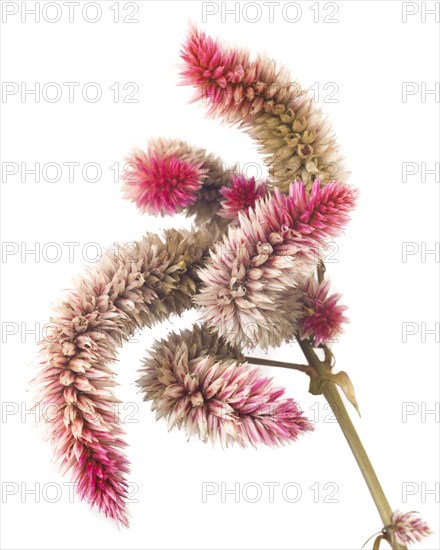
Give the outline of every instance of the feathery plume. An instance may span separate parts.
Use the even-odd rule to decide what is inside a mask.
[[[271,379],[260,377],[258,370],[250,370],[238,350],[229,347],[223,339],[210,350],[214,337],[206,333],[206,328],[197,327],[193,333],[186,331],[180,336],[174,335],[170,338],[156,343],[149,357],[144,361],[143,370],[144,374],[139,382],[145,395],[144,400],[153,400],[152,409],[156,410],[157,418],[167,418],[169,428],[184,428],[188,438],[196,434],[205,442],[211,440],[214,444],[218,439],[224,447],[236,442],[241,446],[264,444],[274,446],[296,440],[300,434],[314,429],[293,399],[281,399],[285,390],[273,387]]]
[[[182,84],[196,87],[194,101],[203,99],[208,105],[208,115],[221,117],[231,124],[239,123],[259,145],[270,168],[272,183],[286,192],[294,179],[302,179],[308,190],[316,178],[326,183],[333,179],[345,180],[347,176],[331,128],[315,105],[313,99],[297,82],[293,82],[287,70],[283,67],[278,71],[275,62],[260,55],[255,61],[250,61],[249,54],[246,50],[226,47],[192,26],[180,55],[185,64],[181,73]]]
[[[58,414],[46,424],[47,438],[52,441],[56,460],[60,462],[62,473],[71,470],[80,498],[86,498],[103,513],[124,525],[128,524],[124,501],[127,494],[127,485],[124,474],[128,473],[128,463],[122,451],[125,445],[122,439],[123,432],[114,413],[115,398],[110,388],[115,385],[112,371],[108,365],[116,359],[116,348],[131,336],[135,329],[150,326],[174,313],[180,314],[192,305],[191,298],[196,291],[198,281],[197,270],[204,263],[209,246],[220,234],[216,226],[204,226],[196,232],[165,230],[165,241],[156,235],[148,235],[134,246],[121,247],[117,253],[109,251],[94,270],[75,288],[59,306],[53,319],[51,332],[41,344],[41,370],[34,382],[38,390],[40,407],[56,407]]]
[[[420,516],[417,512],[402,513],[398,511],[395,511],[392,516],[392,523],[389,529],[393,532],[396,539],[402,545],[410,544],[421,541],[424,537],[429,536],[432,532],[428,525]]]
[[[348,322],[348,318],[343,315],[348,307],[337,304],[341,296],[340,294],[333,294],[329,296],[330,282],[327,280],[319,284],[313,276],[308,278],[300,287],[302,292],[303,313],[299,322],[301,340],[312,336],[315,346],[329,342],[341,332],[341,327],[344,322]]]
[[[266,190],[266,182],[256,183],[254,177],[247,179],[243,176],[238,176],[232,175],[232,182],[230,187],[221,187],[220,194],[226,199],[221,202],[221,208],[219,211],[219,215],[225,218],[236,220],[240,211],[246,214],[250,208],[254,206],[258,199],[264,197]]]
[[[188,216],[195,215],[195,224],[219,220],[216,215],[220,205],[220,189],[230,184],[234,169],[226,167],[224,162],[218,156],[207,153],[205,149],[192,147],[183,141],[157,138],[149,141],[147,152],[136,150],[126,159],[128,166],[123,175],[123,183],[124,198],[133,201],[142,212],[153,214],[173,214],[182,212]]]
[[[238,227],[230,226],[222,242],[216,244],[205,267],[201,269],[199,275],[204,284],[200,292],[195,298],[196,303],[203,307],[203,317],[205,322],[229,342],[245,345],[267,347],[284,338],[282,331],[283,323],[278,326],[275,322],[280,296],[287,289],[296,287],[310,272],[315,265],[328,238],[338,235],[349,219],[349,212],[354,206],[357,194],[352,188],[333,182],[322,188],[316,180],[308,199],[302,182],[292,183],[288,197],[275,188],[273,195],[258,201],[254,209],[249,210],[247,215],[240,213]]]

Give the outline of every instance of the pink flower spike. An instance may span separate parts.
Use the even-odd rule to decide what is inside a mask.
[[[157,418],[166,418],[170,429],[175,427],[184,429],[188,437],[196,435],[205,442],[209,440],[214,444],[218,439],[224,448],[236,442],[241,446],[264,444],[270,446],[278,446],[295,440],[303,433],[313,430],[313,426],[303,414],[300,408],[293,399],[282,398],[284,390],[273,386],[271,379],[261,377],[258,370],[250,370],[247,364],[208,356],[189,359],[189,351],[185,343],[181,343],[176,350],[172,351],[162,342],[154,355],[145,362],[142,386],[146,400],[153,400],[152,409],[156,410]]]
[[[222,207],[219,213],[223,218],[236,219],[240,211],[247,215],[248,209],[254,206],[257,200],[265,195],[266,189],[266,182],[256,184],[254,177],[247,179],[243,176],[238,176],[232,175],[232,185],[229,187],[223,186],[220,192],[226,200],[222,201]]]
[[[173,155],[161,155],[150,149],[147,154],[137,149],[127,160],[130,168],[125,171],[123,175],[125,198],[133,201],[142,212],[153,214],[176,214],[196,201],[197,194],[203,183],[205,172],[200,163],[180,159]]]
[[[295,222],[293,228],[305,236],[313,233],[313,239],[319,241],[321,245],[327,244],[326,239],[339,235],[350,219],[350,213],[356,205],[359,190],[350,186],[344,185],[335,180],[322,187],[320,180],[315,180],[308,198],[302,181],[296,181],[290,185],[287,203],[287,209]]]
[[[314,277],[309,277],[302,286],[303,294],[303,303],[306,314],[300,321],[300,334],[302,340],[312,335],[316,346],[328,342],[341,332],[341,324],[349,321],[343,314],[347,307],[336,304],[341,296],[338,294],[328,295],[330,285],[329,281],[325,281],[320,284],[318,284]]]
[[[398,511],[395,511],[392,516],[392,523],[389,529],[393,532],[396,539],[399,543],[404,545],[419,542],[425,537],[429,536],[432,532],[428,525],[420,516],[417,512],[409,512],[404,514]]]

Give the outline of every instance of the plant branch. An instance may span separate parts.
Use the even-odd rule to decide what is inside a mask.
[[[323,384],[323,394],[330,406],[336,418],[358,464],[383,523],[384,528],[381,537],[389,543],[393,550],[407,550],[406,546],[397,542],[390,527],[392,522],[392,511],[371,463],[353,424],[336,385],[327,379]],[[303,372],[309,375],[311,379],[324,379],[332,369],[329,361],[334,359],[330,350],[324,348],[325,354],[325,361],[320,360],[309,340],[302,340],[298,338],[298,342],[307,360],[309,365],[296,364],[250,357],[246,357],[247,362],[254,364],[286,368]]]
[[[390,544],[394,550],[406,550],[406,546],[398,543],[389,528],[391,522],[392,511],[387,499],[367,454],[352,422],[338,390],[335,384],[331,382],[327,382],[324,386],[323,393],[331,408],[353,453],[367,485],[383,523],[386,534],[384,537]],[[299,344],[310,365],[314,368],[319,376],[323,376],[327,374],[328,368],[324,363],[320,361],[309,341],[297,339]]]
[[[257,365],[261,365],[273,367],[277,367],[286,368],[303,372],[307,374],[312,377],[315,373],[314,369],[308,365],[296,364],[277,361],[263,359],[261,358],[257,358],[246,356],[245,358],[247,362]]]

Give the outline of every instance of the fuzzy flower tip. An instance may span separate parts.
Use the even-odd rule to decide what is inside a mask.
[[[417,512],[413,512],[403,513],[395,511],[392,516],[392,524],[390,528],[398,542],[403,545],[419,542],[425,537],[430,535],[432,532],[427,523],[421,518]]]
[[[152,400],[158,418],[166,417],[170,429],[174,427],[183,428],[188,436],[198,435],[204,442],[219,440],[223,447],[236,443],[243,447],[250,445],[265,444],[271,446],[278,446],[297,439],[300,434],[313,429],[294,400],[283,398],[284,389],[274,387],[271,380],[260,376],[258,370],[250,370],[247,364],[214,356],[201,356],[190,359],[188,347],[184,341],[175,346],[162,342],[145,364],[142,385],[146,400]]]
[[[284,68],[277,74],[274,61],[261,56],[254,61],[250,61],[248,50],[224,47],[221,43],[192,26],[182,50],[181,55],[184,65],[181,73],[182,84],[196,87],[196,94],[194,101],[202,99],[208,103],[210,115],[221,115],[230,121],[237,121],[249,114],[255,114],[263,110],[265,100],[286,98],[291,93],[288,84],[290,79],[287,72]]]
[[[166,154],[162,156],[152,149],[147,153],[137,150],[127,160],[130,168],[125,171],[123,175],[125,198],[134,201],[141,211],[153,214],[176,214],[196,201],[197,193],[202,186],[205,175],[205,171],[200,163],[196,163],[189,160],[183,160],[172,154]]]
[[[319,181],[315,181],[308,198],[304,186],[301,182],[292,183],[288,197],[275,188],[274,194],[258,201],[246,215],[240,213],[238,227],[230,227],[222,243],[218,243],[205,267],[199,274],[204,286],[194,300],[202,307],[205,322],[230,342],[251,346],[259,345],[265,347],[271,346],[278,327],[273,323],[274,315],[279,308],[280,295],[289,288],[294,288],[309,275],[329,238],[339,234],[349,219],[349,213],[355,203],[356,191],[333,181],[321,189]]]
[[[338,304],[340,294],[335,294],[329,295],[330,284],[328,280],[319,284],[314,277],[309,277],[302,286],[303,293],[302,298],[305,315],[299,322],[301,339],[313,336],[315,346],[328,342],[337,336],[341,331],[342,324],[349,321],[343,314],[347,307]]]
[[[219,212],[220,216],[230,219],[236,219],[239,212],[247,213],[249,209],[254,206],[258,199],[262,198],[265,194],[266,190],[266,182],[256,184],[254,177],[247,179],[243,176],[238,176],[232,175],[232,182],[230,187],[223,187],[220,191],[221,195],[226,199],[222,201],[222,206]]]

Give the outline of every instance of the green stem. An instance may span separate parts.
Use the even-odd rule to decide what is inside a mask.
[[[317,266],[317,274],[318,282],[321,283],[322,283],[324,279],[324,275],[326,270],[326,267],[323,261],[324,260],[320,260]]]
[[[248,363],[265,366],[286,368],[303,372],[309,375],[309,376],[313,376],[313,369],[308,365],[288,363],[251,357],[248,356],[244,358]]]
[[[352,422],[349,416],[344,403],[335,384],[328,381],[324,388],[323,394],[330,406],[352,451],[364,478],[375,504],[385,528],[391,524],[392,511],[387,499],[367,454]],[[319,360],[311,344],[306,340],[297,340],[307,360],[319,376],[323,376],[327,374],[328,370],[325,364]],[[406,546],[398,543],[395,539],[390,529],[387,529],[387,535],[393,550],[406,550]]]
[[[384,537],[391,545],[393,550],[407,550],[406,546],[397,542],[390,527],[392,511],[371,463],[347,411],[344,403],[335,384],[331,382],[327,382],[324,387],[323,394],[330,406],[353,453],[373,499],[384,526]],[[330,366],[318,358],[313,347],[308,340],[297,340],[307,360],[309,365],[294,364],[257,358],[246,357],[247,361],[254,364],[287,368],[304,372],[312,378],[323,377],[329,373]],[[326,359],[330,359],[329,350],[325,350]]]

